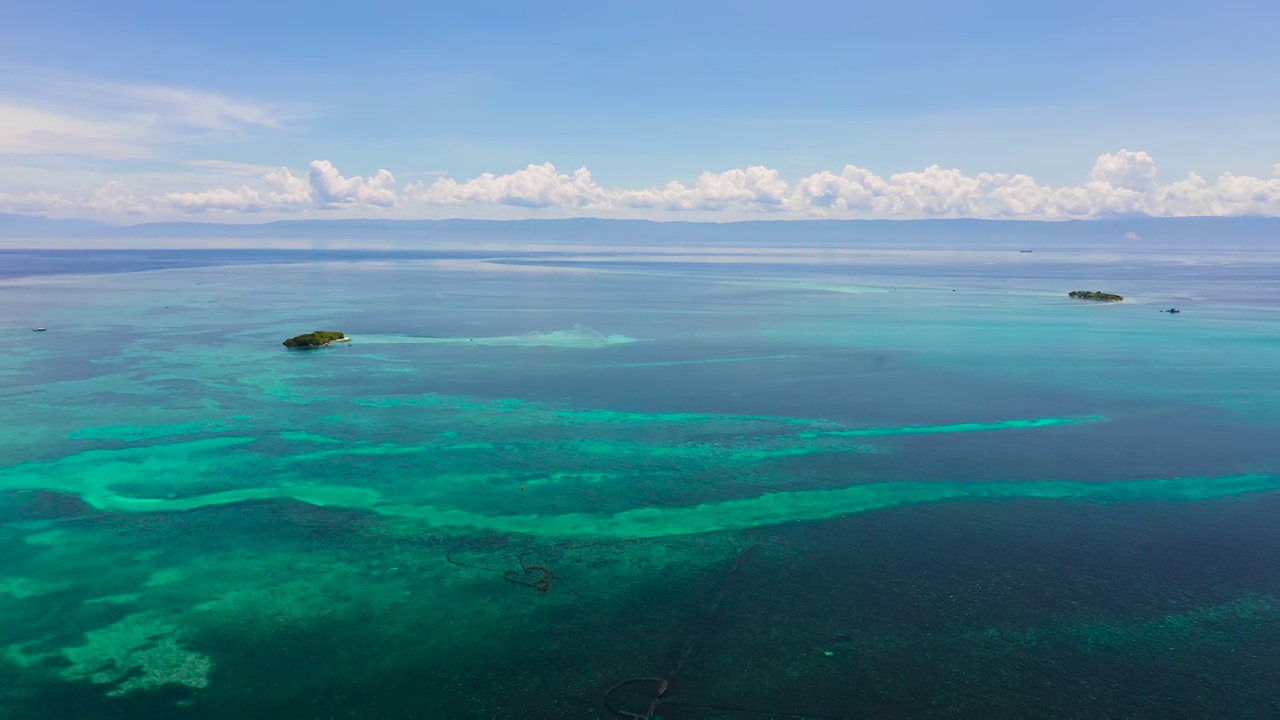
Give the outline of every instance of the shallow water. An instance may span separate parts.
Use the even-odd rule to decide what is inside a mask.
[[[0,718],[135,717],[212,718],[598,718],[610,687],[630,677],[661,676],[670,683],[656,714],[669,718],[836,717],[1259,717],[1278,712],[1280,617],[1280,289],[1280,254],[1218,242],[1214,250],[1088,245],[1026,255],[1005,247],[744,248],[474,253],[191,252],[187,253],[0,253],[0,419]],[[342,329],[353,342],[312,351],[286,351],[281,339],[316,329]],[[609,697],[643,714],[656,686],[636,683]],[[1119,305],[1067,299],[1075,288],[1122,292]]]

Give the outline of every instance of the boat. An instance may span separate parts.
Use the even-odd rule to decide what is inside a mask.
[[[1172,314],[1176,314],[1181,312],[1178,308],[1171,308],[1169,309],[1161,311],[1164,312]]]
[[[1029,249],[1023,249],[1025,250],[1020,250],[1021,253],[1031,253],[1034,251]]]
[[[33,332],[46,332],[47,330],[46,328],[42,327],[35,327],[37,328],[33,328]]]

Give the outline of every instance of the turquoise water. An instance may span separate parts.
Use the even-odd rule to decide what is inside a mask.
[[[1280,668],[1270,649],[1280,638],[1280,522],[1280,273],[1280,253],[1093,246],[1031,255],[999,247],[961,253],[924,245],[859,252],[747,248],[663,252],[494,253],[493,258],[250,252],[169,269],[98,274],[57,253],[57,271],[0,280],[0,549],[0,717],[609,717],[606,698],[643,714],[656,686],[611,686],[630,677],[660,676],[670,683],[655,714],[667,718],[807,717],[1258,716],[1280,711],[1270,680]],[[352,342],[311,351],[286,351],[280,340],[313,329],[342,329]],[[1121,292],[1127,301],[1109,305],[1066,298],[1075,288]]]

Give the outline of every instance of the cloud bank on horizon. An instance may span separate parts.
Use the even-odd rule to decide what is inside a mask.
[[[372,217],[442,217],[441,213],[506,206],[520,209],[523,217],[579,215],[672,218],[693,214],[731,218],[891,218],[1082,219],[1128,215],[1164,217],[1205,216],[1280,216],[1280,163],[1269,179],[1225,173],[1210,182],[1196,173],[1167,184],[1158,183],[1156,161],[1147,152],[1126,150],[1099,155],[1084,185],[1057,188],[1041,184],[1029,175],[985,172],[972,175],[934,165],[922,170],[883,176],[851,164],[838,171],[821,171],[788,183],[777,170],[762,166],[703,173],[689,185],[675,179],[663,186],[633,189],[602,187],[586,167],[564,173],[548,162],[503,174],[486,173],[464,180],[447,177],[398,185],[392,172],[382,168],[370,177],[346,176],[329,160],[314,160],[304,172],[284,167],[264,169],[255,183],[136,197],[124,183],[115,179],[79,198],[56,193],[0,194],[0,211],[66,217],[94,216],[109,219],[145,219],[181,215],[212,220],[248,215],[300,215],[322,218],[326,211],[345,210]]]

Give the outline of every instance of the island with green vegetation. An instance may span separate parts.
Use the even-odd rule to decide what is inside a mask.
[[[1097,291],[1072,291],[1068,295],[1073,298],[1101,301],[1121,301],[1125,298],[1119,295]]]
[[[313,332],[287,339],[283,343],[286,347],[295,348],[319,348],[337,342],[346,342],[350,340],[342,332],[317,330]]]

